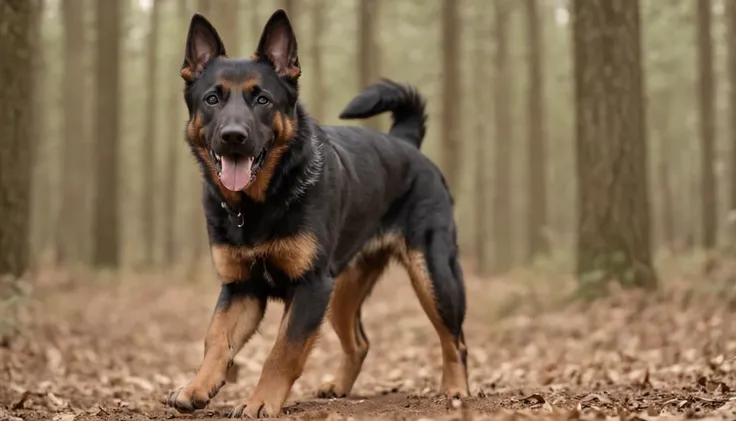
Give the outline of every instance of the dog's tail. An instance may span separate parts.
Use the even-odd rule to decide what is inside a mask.
[[[419,149],[426,133],[426,104],[424,99],[415,88],[409,85],[401,84],[383,78],[381,81],[368,87],[351,101],[340,114],[340,119],[351,119],[368,118],[391,110],[393,122],[388,134],[407,140]]]

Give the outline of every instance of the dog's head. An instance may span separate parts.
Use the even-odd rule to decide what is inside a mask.
[[[227,58],[224,45],[216,30],[203,16],[196,14],[192,18],[186,42],[185,57],[180,74],[186,83],[185,97],[190,119],[187,132],[187,139],[207,174],[225,195],[246,190],[254,185],[260,171],[268,165],[268,155],[275,148],[282,148],[295,134],[294,112],[298,94],[298,79],[301,72],[298,59],[296,37],[284,10],[277,10],[266,23],[255,54],[249,59]]]

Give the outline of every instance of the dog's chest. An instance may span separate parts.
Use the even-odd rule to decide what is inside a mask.
[[[278,269],[291,280],[298,280],[311,269],[317,254],[317,241],[314,235],[310,233],[301,233],[291,236],[274,239],[252,246],[240,246],[229,244],[212,244],[211,249],[212,257],[218,276],[223,283],[244,282],[253,278],[255,274],[254,269],[258,260],[262,259]]]

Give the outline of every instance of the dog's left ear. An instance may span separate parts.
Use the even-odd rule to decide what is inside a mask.
[[[225,47],[219,35],[211,23],[203,16],[199,14],[194,14],[191,20],[186,42],[185,57],[182,67],[181,72],[182,77],[188,82],[193,81],[202,71],[209,60],[226,55]]]
[[[266,24],[260,39],[256,55],[257,60],[267,60],[280,75],[294,80],[298,79],[301,73],[297,51],[297,42],[293,29],[287,16],[284,10],[278,9],[270,18]]]

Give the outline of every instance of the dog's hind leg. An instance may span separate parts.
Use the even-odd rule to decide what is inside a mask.
[[[345,397],[349,394],[361,370],[363,362],[369,350],[369,341],[365,334],[361,318],[361,306],[382,273],[388,262],[388,256],[374,256],[360,261],[344,270],[336,280],[330,304],[328,317],[340,341],[343,352],[342,358],[334,380],[321,385],[317,392],[317,396],[321,398]]]
[[[425,235],[421,244],[416,247],[408,247],[404,261],[414,289],[424,310],[434,327],[439,337],[442,351],[443,363],[442,392],[451,397],[465,397],[469,395],[467,372],[467,349],[462,328],[464,320],[466,301],[462,272],[458,262],[454,237],[448,230],[431,230]]]

